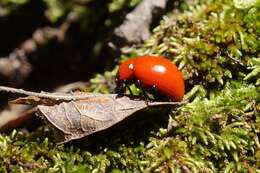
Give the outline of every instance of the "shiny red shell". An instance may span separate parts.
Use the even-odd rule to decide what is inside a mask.
[[[138,80],[143,88],[147,88],[151,87],[155,87],[157,91],[174,101],[181,101],[183,98],[185,89],[184,85],[184,81],[181,73],[175,65],[169,60],[163,57],[152,56],[143,56],[127,60],[119,66],[118,75],[118,79],[120,82]]]
[[[120,65],[118,71],[117,79],[120,81],[129,81],[133,79],[134,79],[134,72],[133,70],[135,58],[134,59],[130,59],[121,64]]]

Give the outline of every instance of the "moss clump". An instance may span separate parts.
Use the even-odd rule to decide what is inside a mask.
[[[96,74],[96,76],[90,80],[90,86],[88,88],[93,92],[100,92],[106,94],[113,92],[114,92],[115,86],[115,78],[117,71],[117,69],[116,69],[112,71],[111,72],[107,71],[102,75],[100,74]]]
[[[91,11],[92,13],[91,8],[87,8],[89,7],[87,6],[93,2],[93,0],[71,1],[57,0],[41,0],[47,7],[45,12],[46,16],[50,21],[54,23],[60,20],[64,20],[64,18],[67,18],[69,13],[71,14],[69,15],[75,15],[74,17],[82,16],[82,14],[89,14]],[[108,11],[111,14],[118,12],[122,12],[124,10],[128,10],[136,6],[140,1],[141,0],[114,0],[110,1],[102,1],[98,4],[100,11],[98,11],[104,13],[104,10]],[[3,17],[9,15],[13,13],[22,6],[26,4],[31,2],[31,0],[4,0],[0,1],[0,17]],[[94,16],[93,14],[97,15],[96,12],[91,15]]]
[[[81,16],[81,20],[85,20],[83,18],[89,16],[87,17],[97,18],[94,16],[99,16],[99,14],[95,13],[98,11],[92,11],[93,9],[89,6],[98,6],[99,8],[99,13],[104,13],[104,11],[108,11],[109,13],[107,14],[111,14],[119,12],[120,14],[123,10],[127,10],[132,8],[137,5],[140,1],[141,0],[129,0],[131,1],[125,0],[121,0],[103,1],[97,2],[97,5],[93,0],[89,0],[89,1],[84,0],[80,2],[73,1],[53,0],[41,0],[46,3],[47,6],[46,15],[50,21],[55,22],[65,17],[68,17],[68,14],[72,15]],[[94,19],[88,18],[88,20],[92,21]]]
[[[195,84],[201,84],[208,88],[213,85],[219,84],[223,85],[227,79],[236,79],[243,78],[251,71],[248,69],[252,68],[252,58],[259,63],[260,51],[260,44],[259,39],[260,29],[260,7],[258,1],[247,1],[240,3],[242,1],[222,0],[212,0],[208,1],[196,1],[189,5],[187,9],[182,12],[176,12],[169,16],[164,18],[160,25],[154,29],[154,34],[145,44],[142,49],[137,51],[138,54],[157,54],[166,56],[173,60],[179,67],[182,71],[188,84],[192,86]],[[259,69],[250,75],[254,80],[259,79],[260,76]]]
[[[9,13],[13,13],[19,8],[23,5],[27,3],[29,1],[27,0],[2,0],[0,3],[0,17],[2,17],[11,14]]]
[[[60,172],[65,170],[68,172],[78,172],[85,171],[104,172],[111,171],[120,172],[119,170],[139,172],[180,172],[184,171],[189,172],[260,172],[260,146],[259,142],[260,124],[260,106],[259,102],[260,98],[259,89],[252,85],[243,84],[238,82],[233,82],[226,85],[225,89],[212,95],[209,99],[201,98],[197,99],[192,102],[187,104],[172,114],[172,133],[165,133],[162,128],[157,134],[152,134],[148,142],[141,142],[137,144],[123,145],[120,140],[107,148],[100,148],[96,154],[91,154],[91,152],[71,145],[62,145],[58,146],[49,141],[48,138],[39,138],[39,133],[43,136],[48,136],[46,129],[41,128],[38,132],[30,133],[14,132],[9,136],[0,135],[0,144],[2,151],[0,154],[0,168],[1,172],[10,172],[29,171],[42,172],[46,171],[55,172]],[[124,130],[125,135],[131,136],[128,131]]]

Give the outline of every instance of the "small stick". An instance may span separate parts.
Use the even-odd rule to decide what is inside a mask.
[[[0,92],[2,91],[7,92],[29,96],[35,96],[35,97],[51,99],[58,100],[70,101],[74,100],[78,100],[91,98],[101,95],[96,93],[97,94],[83,95],[72,95],[60,93],[56,93],[40,92],[40,93],[28,91],[22,89],[18,89],[4,86],[0,86]]]
[[[147,102],[147,106],[150,107],[156,106],[171,105],[182,105],[188,103],[186,102]]]

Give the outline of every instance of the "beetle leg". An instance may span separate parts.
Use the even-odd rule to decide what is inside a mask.
[[[124,92],[126,87],[125,88],[125,83],[121,81],[117,81],[117,85],[115,89],[115,91],[118,95],[119,96],[123,96]]]
[[[169,99],[164,95],[160,92],[159,91],[156,85],[153,85],[151,88],[152,93],[154,96],[155,100],[158,100],[156,99],[161,100],[169,101]]]
[[[135,80],[135,85],[136,83],[137,87],[141,87],[141,83],[140,80],[136,79],[138,80]]]
[[[128,90],[130,94],[130,96],[134,96],[133,95],[132,91],[129,85],[126,85],[126,87]]]
[[[154,92],[158,92],[156,85],[153,85],[152,88],[153,93]]]
[[[148,101],[151,101],[151,99],[149,95],[147,93],[145,89],[146,88],[140,87],[140,89],[142,92],[144,99]]]

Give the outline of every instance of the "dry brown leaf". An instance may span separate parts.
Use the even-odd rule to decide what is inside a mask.
[[[142,100],[135,100],[125,96],[120,97],[116,94],[106,94],[90,93],[78,92],[70,94],[52,93],[36,93],[27,91],[4,87],[0,87],[0,91],[12,91],[10,92],[26,95],[29,97],[19,98],[11,103],[30,104],[36,104],[38,109],[38,114],[49,122],[52,126],[56,128],[60,131],[62,136],[57,137],[63,140],[60,142],[66,142],[77,139],[82,138],[94,133],[107,129],[112,126],[120,122],[133,114],[138,111],[144,109],[148,107],[156,106],[160,106],[179,105],[183,103],[177,102],[149,102]]]

